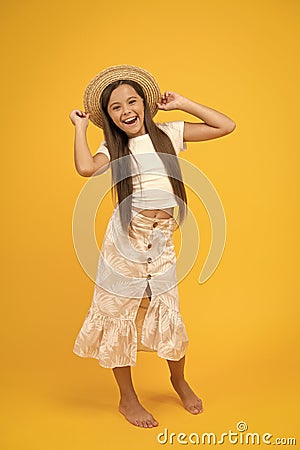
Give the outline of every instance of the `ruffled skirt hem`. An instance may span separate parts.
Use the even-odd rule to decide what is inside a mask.
[[[185,355],[188,344],[188,339],[185,327],[180,312],[169,308],[161,299],[159,296],[153,296],[142,323],[138,324],[137,320],[112,317],[100,313],[92,307],[90,308],[80,331],[76,339],[73,352],[80,357],[97,359],[100,365],[105,368],[109,368],[129,366],[136,366],[136,361],[137,351],[141,350],[146,351],[156,351],[158,356],[164,359],[178,361]]]

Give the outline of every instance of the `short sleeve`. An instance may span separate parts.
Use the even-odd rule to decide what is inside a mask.
[[[96,152],[95,153],[95,154],[100,153],[104,153],[108,158],[110,162],[110,155],[108,149],[105,144],[106,144],[105,140],[103,140],[100,145]]]
[[[186,143],[183,139],[184,129],[184,121],[172,121],[174,122],[156,123],[157,126],[161,129],[168,135],[171,140],[177,155],[181,151],[186,151],[187,149]]]

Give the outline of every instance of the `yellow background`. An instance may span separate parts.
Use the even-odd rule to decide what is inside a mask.
[[[236,432],[236,422],[245,421],[250,432],[272,433],[274,437],[296,437],[299,414],[299,296],[298,291],[299,197],[299,130],[299,4],[296,0],[212,1],[171,1],[131,2],[37,1],[17,2],[13,0],[2,6],[1,29],[2,36],[1,105],[2,256],[1,395],[2,410],[0,439],[3,450],[152,449],[162,447],[155,438],[166,428],[173,433]],[[210,224],[203,205],[190,193],[190,207],[197,216],[201,238],[201,249],[193,269],[180,285],[181,310],[190,339],[185,376],[204,403],[205,412],[195,417],[185,410],[170,385],[167,364],[155,354],[140,353],[132,376],[142,403],[160,421],[157,428],[144,430],[130,425],[117,410],[118,392],[111,370],[100,367],[97,360],[80,358],[72,353],[73,343],[91,303],[93,284],[78,262],[72,240],[72,216],[77,196],[87,180],[76,173],[73,157],[74,128],[69,119],[70,110],[83,107],[82,99],[85,86],[101,70],[112,64],[137,64],[154,74],[162,90],[171,89],[226,114],[238,124],[234,133],[216,140],[190,144],[183,158],[198,166],[214,184],[224,206],[227,222],[227,238],[224,254],[214,275],[203,285],[198,284],[198,276],[205,260],[210,242]],[[109,200],[97,216],[96,232],[99,245],[113,206]],[[87,139],[93,153],[102,139],[101,131],[90,122]],[[194,119],[180,112],[158,112],[157,120]]]

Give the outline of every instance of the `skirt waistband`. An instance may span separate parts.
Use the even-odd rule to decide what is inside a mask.
[[[177,223],[174,217],[164,218],[160,218],[154,217],[154,218],[146,216],[139,212],[135,212],[132,217],[130,224],[130,228],[137,231],[140,230],[144,230],[147,232],[151,231],[151,229],[154,233],[156,229],[158,233],[160,230],[171,234],[175,231]]]
[[[140,212],[132,210],[131,227],[138,227],[148,229],[170,229],[174,230],[177,223],[175,217],[171,216],[167,218],[149,217],[144,215]],[[113,221],[117,220],[120,227],[119,207],[116,207],[113,212],[112,217]]]
[[[163,223],[175,222],[175,218],[172,216],[171,216],[167,218],[152,217],[146,216],[140,212],[132,210],[132,220],[139,221],[145,223],[150,223],[152,224],[156,222],[158,223],[165,224]]]

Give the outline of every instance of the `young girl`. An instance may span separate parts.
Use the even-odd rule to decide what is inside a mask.
[[[70,118],[75,127],[75,165],[79,174],[86,177],[102,173],[111,168],[113,186],[117,199],[113,213],[108,224],[101,248],[92,303],[75,343],[73,351],[79,356],[97,358],[101,367],[112,368],[120,393],[119,410],[131,424],[142,427],[155,427],[159,423],[140,403],[132,383],[131,367],[136,365],[137,351],[154,351],[168,362],[171,383],[188,411],[193,414],[201,413],[203,409],[201,400],[193,391],[184,377],[185,356],[188,342],[186,330],[180,313],[176,274],[176,259],[173,241],[173,234],[178,225],[174,217],[174,208],[179,205],[179,225],[186,215],[186,194],[178,161],[179,152],[186,149],[185,142],[209,140],[231,133],[235,128],[234,121],[222,113],[188,99],[174,92],[167,91],[162,95],[153,76],[140,67],[124,65],[111,67],[101,72],[89,83],[84,95],[84,111],[76,109],[70,113]],[[168,111],[177,109],[189,113],[204,122],[194,123],[179,121],[154,124],[153,118],[158,109]],[[92,157],[86,139],[86,132],[89,120],[104,131],[105,139]]]

